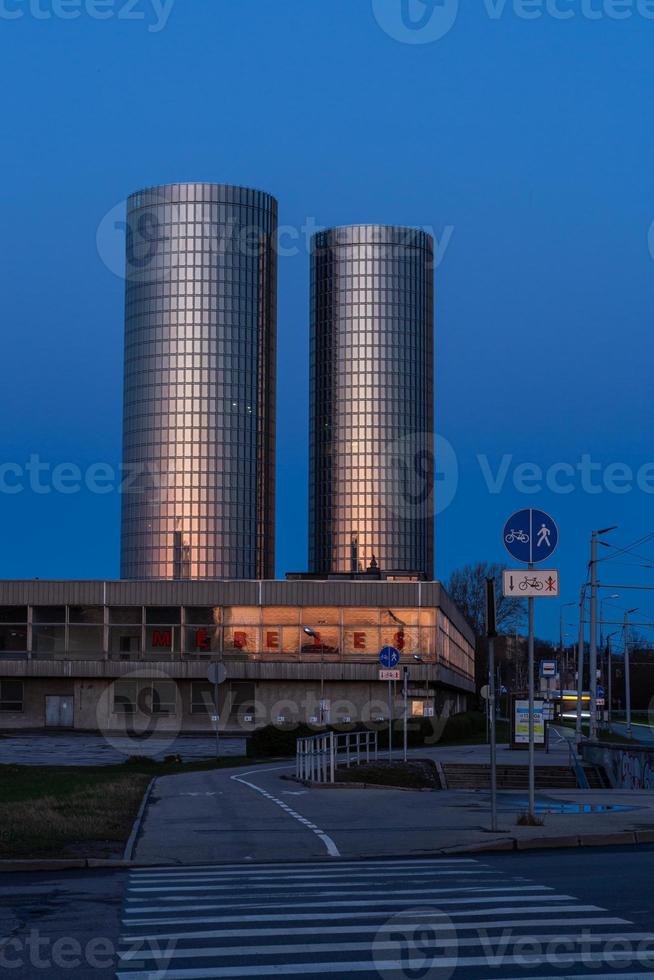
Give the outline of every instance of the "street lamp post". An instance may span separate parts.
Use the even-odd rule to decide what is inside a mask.
[[[603,608],[604,602],[620,598],[620,594],[615,593],[608,596],[604,597],[600,600],[600,620],[599,624],[600,632],[600,651],[604,650],[604,646],[603,627],[604,623],[603,614]]]
[[[578,746],[581,741],[582,735],[582,706],[583,684],[584,660],[585,635],[584,626],[586,585],[582,585],[579,606],[579,630],[577,654],[577,700],[576,731],[576,741]]]
[[[320,646],[320,652],[321,656],[320,663],[320,691],[319,714],[319,721],[322,727],[324,720],[324,643],[312,628],[305,626],[302,632],[318,641]]]
[[[564,651],[564,628],[564,617],[563,610],[568,607],[577,605],[576,601],[562,604],[560,607],[560,657],[561,659],[560,670],[563,669]],[[567,655],[566,660],[565,668],[567,671]]]
[[[620,631],[613,631],[606,637],[607,651],[607,666],[608,678],[607,701],[607,718],[609,733],[611,729],[612,717],[612,678],[613,674],[612,667],[612,650],[611,639]]]
[[[616,525],[591,532],[591,543],[590,576],[591,584],[590,607],[590,634],[589,657],[590,679],[590,704],[589,737],[591,741],[597,740],[597,591],[598,587],[597,570],[597,548],[598,538],[612,530],[616,530]]]
[[[630,614],[636,612],[638,608],[633,608],[625,612],[623,630],[624,656],[625,665],[624,670],[625,692],[626,722],[626,734],[628,739],[632,738],[631,698],[630,675],[630,660],[628,638],[628,618]]]

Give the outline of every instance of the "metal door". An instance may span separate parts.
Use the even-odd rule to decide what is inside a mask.
[[[45,701],[45,721],[46,727],[61,728],[73,728],[74,720],[74,702],[72,696],[63,697],[59,696],[46,696]]]

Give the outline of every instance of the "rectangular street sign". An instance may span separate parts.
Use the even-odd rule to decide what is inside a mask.
[[[503,572],[503,593],[505,597],[519,598],[530,597],[558,597],[560,593],[559,582],[559,574],[557,570],[545,570],[541,569],[523,570],[508,569]]]
[[[401,671],[398,669],[379,669],[379,681],[399,681],[401,678]]]
[[[540,678],[555,678],[557,674],[557,664],[555,660],[540,660]]]

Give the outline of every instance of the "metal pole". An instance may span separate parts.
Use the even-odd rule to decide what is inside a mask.
[[[388,724],[389,744],[388,749],[389,761],[392,761],[392,727],[393,723],[392,718],[392,683],[389,679],[388,684],[388,703],[389,719]]]
[[[218,684],[214,682],[214,702],[216,721],[215,725],[216,725],[215,731],[216,735],[216,758],[219,759],[219,722],[218,699]]]
[[[529,719],[529,813],[532,818],[535,814],[535,736],[534,713],[534,597],[529,597],[528,602],[529,634],[528,641],[528,697]],[[529,563],[529,570],[533,570],[533,564]]]
[[[321,726],[324,725],[324,642],[321,642],[321,662],[320,685],[320,708],[319,717]]]
[[[590,704],[589,737],[591,741],[597,741],[597,532],[593,531],[591,538],[591,560],[590,564],[591,580],[590,609],[590,634],[589,657],[590,687]]]
[[[408,684],[409,672],[407,667],[404,667],[403,678],[404,682],[403,691],[404,704],[403,705],[403,754],[404,762],[407,763],[408,739]]]
[[[579,621],[579,632],[577,656],[577,670],[578,674],[577,693],[576,741],[578,746],[581,741],[582,737],[582,702],[583,688],[584,654],[585,641],[584,632],[584,610],[586,586],[584,585],[581,590]]]
[[[497,773],[496,740],[495,697],[496,696],[495,681],[494,650],[494,637],[489,637],[488,647],[489,688],[488,699],[490,723],[490,750],[491,772],[491,831],[497,832]]]
[[[611,639],[612,633],[607,637],[608,657],[608,695],[607,716],[609,731],[611,730],[612,716],[612,650]]]
[[[624,669],[625,681],[625,695],[626,717],[626,735],[628,739],[632,738],[631,698],[630,673],[630,660],[628,638],[628,613],[625,611],[623,632],[624,640],[624,657],[625,665]]]

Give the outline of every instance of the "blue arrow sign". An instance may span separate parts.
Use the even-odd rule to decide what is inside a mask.
[[[520,562],[529,563],[539,563],[550,557],[556,549],[558,544],[558,528],[552,517],[545,512],[536,509],[528,508],[514,513],[505,524],[503,535],[504,545],[511,556]]]
[[[385,668],[392,669],[396,667],[400,660],[400,654],[398,650],[390,646],[386,646],[381,651],[379,657],[380,664]]]

